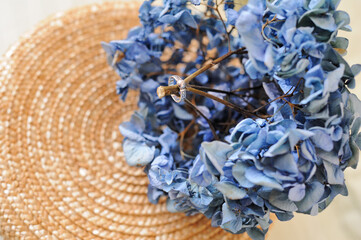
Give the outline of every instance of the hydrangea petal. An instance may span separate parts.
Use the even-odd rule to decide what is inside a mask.
[[[344,183],[344,174],[337,164],[335,165],[331,163],[324,161],[324,165],[326,170],[327,176],[327,180],[329,184],[343,185]]]
[[[311,138],[316,147],[318,147],[325,151],[329,152],[330,151],[333,149],[334,145],[330,135],[327,132],[327,131],[321,128],[314,128],[310,130],[315,134]]]
[[[251,168],[248,168],[245,175],[247,179],[248,180],[254,184],[258,185],[272,188],[280,190],[283,190],[283,187],[274,179],[268,177],[254,167],[249,167]]]
[[[269,202],[274,206],[280,209],[285,211],[292,212],[297,211],[298,209],[294,202],[290,201],[288,198],[287,194],[285,194],[281,192],[276,191],[272,191],[269,197]]]
[[[232,174],[235,179],[236,179],[240,186],[244,187],[245,188],[250,188],[254,186],[254,184],[247,180],[246,176],[245,178],[245,173],[246,173],[248,168],[245,164],[241,162],[237,162],[232,168]]]
[[[306,186],[303,184],[297,184],[297,185],[290,189],[289,192],[288,196],[289,200],[296,202],[301,201],[305,196],[306,190]]]
[[[314,205],[316,205],[323,195],[325,190],[325,189],[324,185],[319,182],[311,182],[313,183],[307,185],[306,188],[306,194],[304,198],[301,201],[297,202],[296,201],[297,208],[298,206],[298,211],[304,213],[308,213]]]
[[[254,228],[247,228],[247,233],[252,239],[253,240],[264,240],[265,238],[265,233],[261,230],[257,228],[253,227]]]
[[[222,169],[227,158],[227,154],[229,154],[233,149],[231,146],[225,143],[218,141],[215,141],[211,142],[203,142],[202,144],[202,148],[203,148],[205,153],[215,168],[222,174],[223,174],[223,169]]]
[[[214,185],[223,195],[232,200],[236,200],[244,198],[247,194],[246,191],[238,187],[231,183],[225,182],[218,182]]]
[[[125,159],[130,166],[144,166],[151,162],[153,160],[155,152],[155,147],[150,147],[145,144],[147,143],[141,142],[137,142],[129,139],[125,139],[123,145]]]

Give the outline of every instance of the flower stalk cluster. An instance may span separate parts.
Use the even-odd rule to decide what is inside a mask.
[[[351,66],[342,58],[348,47],[348,39],[336,35],[342,30],[350,32],[348,13],[336,9],[340,0],[249,0],[247,4],[240,6],[236,0],[165,0],[160,7],[150,0],[144,2],[139,11],[141,26],[131,29],[126,39],[103,43],[109,62],[122,79],[117,82],[117,92],[124,101],[130,88],[139,91],[139,110],[135,111],[130,121],[121,123],[119,128],[124,137],[123,148],[127,163],[133,166],[143,166],[149,179],[148,197],[150,201],[156,204],[161,196],[167,197],[167,210],[189,214],[203,214],[212,220],[212,226],[237,234],[246,232],[255,240],[263,240],[271,222],[269,214],[273,213],[282,221],[291,220],[295,212],[314,215],[326,208],[338,194],[348,195],[343,172],[349,167],[356,168],[361,144],[361,102],[348,89],[355,87],[355,77],[361,70],[360,64]]]

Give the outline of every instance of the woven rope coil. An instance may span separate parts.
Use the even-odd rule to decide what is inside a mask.
[[[131,1],[87,6],[59,14],[43,22],[29,34],[20,39],[4,56],[0,64],[0,230],[5,239],[249,239],[244,235],[231,235],[218,228],[212,228],[209,221],[201,215],[187,217],[183,214],[168,213],[164,204],[153,205],[149,203],[146,195],[148,181],[141,169],[128,167],[123,158],[118,124],[129,118],[136,106],[136,94],[132,91],[126,103],[121,103],[115,93],[116,74],[107,65],[105,56],[99,42],[125,38],[130,27],[137,25],[138,21],[137,4]]]

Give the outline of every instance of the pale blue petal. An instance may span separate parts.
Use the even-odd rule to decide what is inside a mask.
[[[285,211],[292,212],[297,211],[298,208],[297,207],[294,202],[290,201],[288,198],[287,194],[280,192],[276,191],[272,191],[269,197],[269,202],[274,206],[280,209]]]
[[[203,148],[205,153],[210,161],[217,170],[223,175],[223,171],[222,169],[227,159],[227,156],[233,149],[230,145],[219,141],[215,141],[211,142],[203,142],[202,144],[202,148]]]
[[[248,168],[245,175],[247,179],[248,180],[253,183],[257,185],[259,185],[276,189],[281,190],[283,190],[283,188],[276,180],[269,177],[268,177],[254,167],[250,167],[252,168]]]
[[[245,174],[248,168],[249,167],[245,164],[241,162],[237,162],[232,168],[232,174],[235,179],[236,179],[240,186],[244,187],[245,188],[250,188],[254,186],[255,185],[246,179]]]
[[[290,189],[288,194],[288,198],[292,201],[297,202],[302,200],[305,196],[306,190],[306,186],[303,184],[297,184],[297,185]]]
[[[130,166],[144,166],[148,164],[153,160],[155,152],[155,148],[154,146],[150,147],[148,146],[143,142],[139,142],[133,141],[129,139],[125,139],[123,143],[124,155],[127,162]]]
[[[247,194],[246,191],[236,186],[231,183],[225,182],[218,182],[213,185],[224,195],[224,196],[232,200],[236,200],[244,198]]]

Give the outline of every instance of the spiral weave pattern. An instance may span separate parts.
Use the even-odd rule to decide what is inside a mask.
[[[59,14],[44,21],[30,33],[18,41],[3,57],[0,64],[0,230],[5,239],[247,239],[247,235],[231,235],[218,228],[212,228],[209,221],[202,214],[191,217],[167,212],[165,204],[151,205],[146,196],[148,180],[141,169],[130,167],[124,161],[121,145],[122,138],[118,130],[118,124],[128,119],[136,107],[136,92],[131,92],[126,103],[120,102],[115,92],[115,83],[117,76],[107,64],[105,55],[99,42],[125,38],[129,28],[138,24],[138,4],[130,1],[87,6]]]

